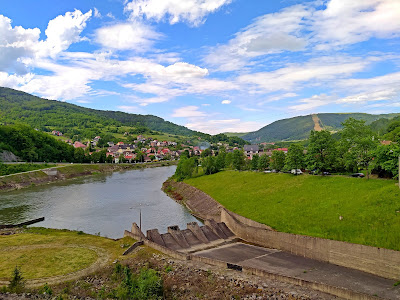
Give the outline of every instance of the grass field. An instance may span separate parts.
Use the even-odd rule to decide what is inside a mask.
[[[10,235],[0,235],[0,281],[9,279],[16,265],[20,267],[25,279],[31,279],[49,277],[68,274],[87,268],[95,263],[99,263],[100,258],[104,264],[113,260],[122,258],[122,253],[128,246],[133,244],[134,240],[130,238],[126,238],[116,241],[102,237],[90,235],[79,232],[64,230],[58,230],[42,228],[30,228],[21,233]]]
[[[269,174],[250,172],[224,171],[217,174],[190,179],[185,182],[196,187],[210,195],[228,209],[243,216],[268,225],[279,231],[344,241],[391,249],[400,250],[400,191],[395,181],[390,180],[351,178],[343,176],[318,176],[306,175],[296,176],[289,174]]]

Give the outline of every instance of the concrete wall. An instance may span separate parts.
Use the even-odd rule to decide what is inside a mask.
[[[398,280],[400,277],[400,252],[381,248],[372,247],[356,244],[312,237],[279,232],[251,226],[239,221],[234,214],[225,209],[221,211],[221,221],[225,223],[237,236],[249,242],[257,244],[265,247],[274,248],[289,252],[293,254],[323,261],[342,266],[359,270],[387,278]]]

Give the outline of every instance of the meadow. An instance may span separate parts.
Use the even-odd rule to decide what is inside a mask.
[[[400,250],[400,189],[394,180],[355,178],[344,176],[324,176],[281,174],[269,174],[254,172],[225,171],[216,174],[189,179],[185,182],[205,192],[231,211],[251,219],[270,226],[278,231],[311,236],[379,247],[396,250]]]
[[[18,234],[6,235],[0,235],[0,283],[4,280],[9,280],[15,267],[18,266],[21,270],[25,279],[31,279],[46,278],[47,282],[51,283],[51,277],[69,274],[89,267],[94,264],[106,264],[116,259],[121,259],[123,251],[135,241],[130,238],[124,238],[117,241],[102,237],[86,234],[82,232],[41,228],[29,228]],[[61,279],[57,278],[57,282]]]

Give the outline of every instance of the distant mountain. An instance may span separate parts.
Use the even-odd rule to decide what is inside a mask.
[[[341,129],[342,127],[341,123],[351,117],[360,120],[365,120],[367,125],[375,121],[383,118],[390,119],[400,115],[399,113],[377,115],[362,113],[323,113],[319,114],[316,114],[304,116],[300,116],[276,121],[254,132],[252,132],[240,137],[252,143],[266,142],[289,141],[302,140],[308,138],[311,130],[322,130],[337,131]]]
[[[122,126],[141,127],[141,126],[155,131],[182,136],[204,136],[204,134],[167,121],[159,117],[151,115],[142,115],[113,111],[105,111],[86,108],[60,101],[43,99],[26,93],[8,88],[0,87],[0,122],[17,123],[23,123],[44,131],[58,130],[71,136],[76,135],[92,138],[102,132],[110,132],[119,133],[118,128]]]

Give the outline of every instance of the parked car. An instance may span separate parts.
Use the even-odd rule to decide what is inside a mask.
[[[323,174],[321,175],[331,175],[331,173],[326,171],[321,173]]]
[[[366,176],[362,173],[354,173],[349,176],[354,177],[362,178]]]
[[[291,173],[295,175],[300,175],[304,173],[299,169],[293,169],[292,168]]]
[[[272,173],[272,171],[270,170],[265,170],[264,173]]]

